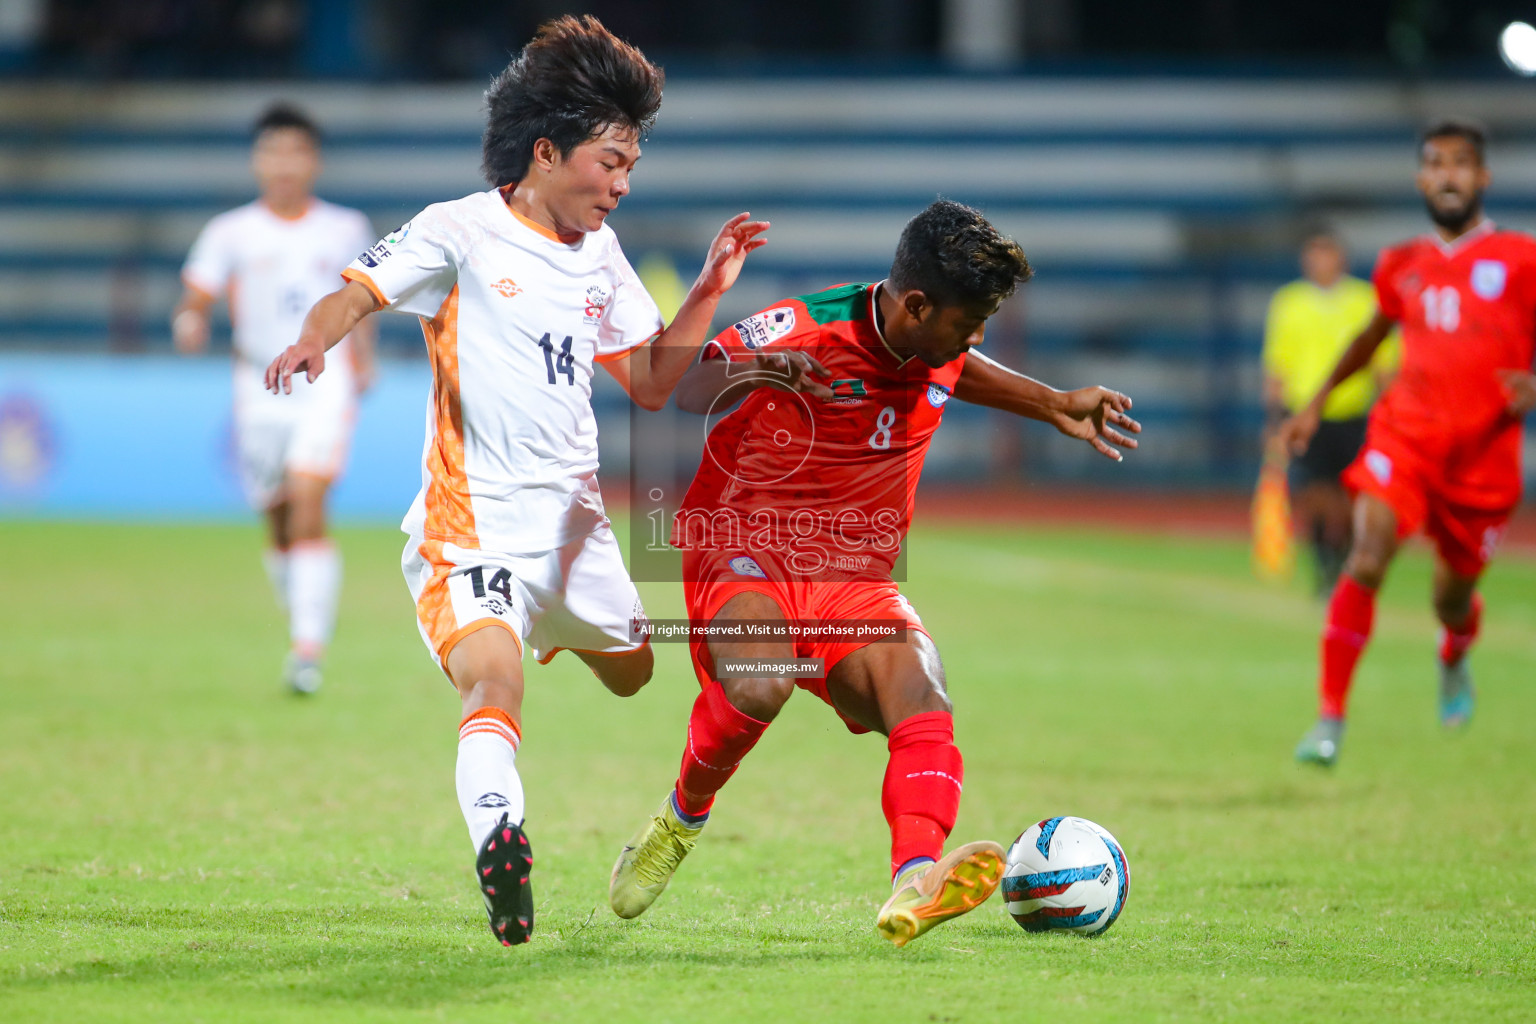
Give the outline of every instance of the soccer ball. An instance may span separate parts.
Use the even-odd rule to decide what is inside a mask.
[[[1025,931],[1069,930],[1092,936],[1103,932],[1115,922],[1125,905],[1129,888],[1129,868],[1123,849],[1110,833],[1093,822],[1077,817],[1054,817],[1039,822],[1022,833],[1009,850],[1003,886],[1008,911]]]

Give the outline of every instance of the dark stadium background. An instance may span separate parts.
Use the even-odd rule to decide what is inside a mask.
[[[768,0],[595,0],[579,7],[555,2],[489,3],[466,0],[336,0],[308,3],[297,0],[150,0],[59,0],[15,5],[38,10],[32,32],[10,63],[21,73],[105,78],[340,77],[384,81],[460,80],[488,75],[546,18],[571,11],[592,13],[651,55],[672,65],[730,73],[780,70],[786,62],[821,72],[876,69],[952,71],[967,63],[949,28],[964,8],[989,25],[990,44],[1007,50],[993,61],[1010,69],[1100,72],[1142,61],[1148,71],[1179,74],[1226,66],[1232,70],[1353,71],[1392,77],[1408,72],[1496,73],[1493,42],[1505,23],[1531,13],[1530,5],[1511,0],[1465,4],[1436,0],[1377,0],[1347,5],[1321,0],[1262,5],[1238,0],[1139,3],[1128,0],[1029,0],[1022,2],[946,3],[942,0],[836,0],[793,8]]]
[[[1264,307],[1273,288],[1294,276],[1296,243],[1316,223],[1339,228],[1362,275],[1379,247],[1426,227],[1411,179],[1416,128],[1433,115],[1479,116],[1493,129],[1491,215],[1515,227],[1536,228],[1536,86],[1505,68],[1495,42],[1506,22],[1536,10],[1511,2],[1130,3],[1111,0],[875,0],[797,5],[648,0],[561,3],[8,0],[0,14],[0,515],[242,516],[228,457],[227,373],[221,359],[179,360],[170,354],[168,320],[186,247],[209,215],[249,199],[248,123],[269,100],[287,98],[311,108],[328,133],[323,196],[364,209],[382,234],[427,203],[478,189],[479,90],[542,19],[567,11],[594,12],[669,68],[667,102],[630,196],[612,222],[651,283],[690,279],[715,223],[740,208],[774,220],[773,244],[754,258],[720,320],[834,281],[879,278],[901,222],[939,193],[980,206],[1025,244],[1039,275],[996,321],[987,345],[1000,358],[1061,386],[1105,383],[1133,394],[1146,429],[1144,448],[1118,467],[1038,426],[952,406],[928,467],[930,503],[988,485],[1039,511],[1076,517],[1096,506],[1080,499],[1110,484],[1137,498],[1101,515],[1240,520],[1257,468],[1262,418],[1257,360]],[[425,368],[418,331],[407,318],[384,317],[384,379],[365,404],[351,469],[335,500],[342,516],[385,522],[403,510],[415,486]],[[606,469],[616,490],[626,477],[630,412],[615,387],[599,392]]]

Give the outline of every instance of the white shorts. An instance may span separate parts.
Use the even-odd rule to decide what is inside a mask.
[[[327,360],[326,370],[313,385],[296,375],[292,394],[274,395],[264,389],[263,370],[244,360],[236,359],[233,384],[235,437],[241,484],[253,509],[265,510],[281,499],[284,480],[289,473],[332,479],[339,476],[344,466],[355,420],[356,402],[354,377],[344,355]]]
[[[508,554],[465,548],[446,542],[410,537],[402,556],[402,570],[415,603],[420,634],[439,667],[443,667],[453,647],[464,637],[481,628],[499,625],[513,634],[522,650],[530,646],[541,665],[563,649],[588,653],[625,654],[648,643],[648,629],[641,600],[623,562],[620,548],[609,526],[604,526],[555,550],[532,554]]]

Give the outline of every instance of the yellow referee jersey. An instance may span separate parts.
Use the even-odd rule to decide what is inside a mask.
[[[1371,283],[1346,275],[1326,290],[1303,278],[1279,288],[1271,300],[1266,325],[1263,352],[1264,369],[1283,383],[1283,404],[1293,413],[1310,401],[1356,334],[1368,324],[1376,310],[1376,296]],[[1396,330],[1379,347],[1370,365],[1338,385],[1325,404],[1322,417],[1333,421],[1365,416],[1376,396],[1375,374],[1393,370],[1399,360],[1399,345]]]

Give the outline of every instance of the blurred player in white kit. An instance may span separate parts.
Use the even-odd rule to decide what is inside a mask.
[[[326,534],[325,512],[328,489],[343,469],[352,432],[357,395],[372,381],[373,327],[363,323],[343,342],[329,373],[313,382],[299,381],[289,396],[270,395],[262,384],[265,367],[297,338],[306,312],[321,297],[331,291],[340,271],[375,240],[374,230],[363,212],[318,200],[311,191],[321,168],[319,129],[307,115],[292,106],[277,103],[256,121],[251,165],[261,197],[215,217],[201,231],[182,270],[184,292],[172,318],[175,348],[186,355],[205,351],[210,335],[210,310],[220,298],[227,299],[233,328],[235,433],[242,486],[252,507],[265,514],[269,545],[263,559],[279,603],[289,614],[291,646],[283,673],[294,693],[311,694],[321,685],[321,663],[334,624],[341,579],[340,554]]]

